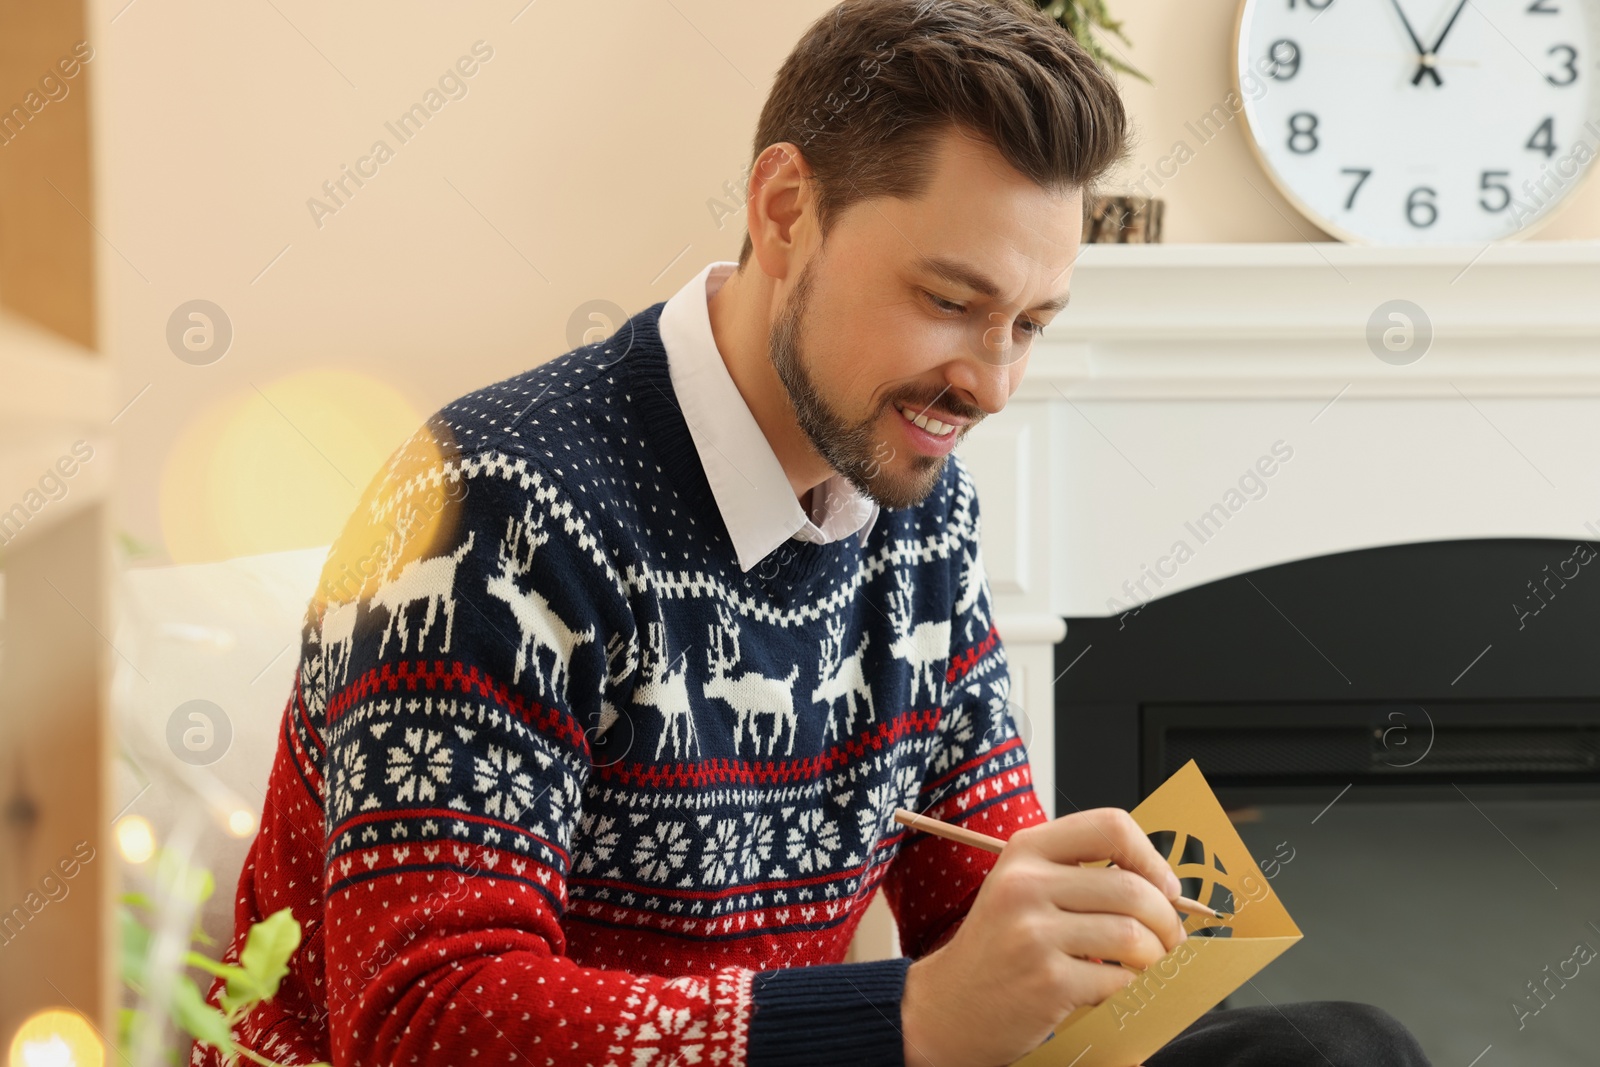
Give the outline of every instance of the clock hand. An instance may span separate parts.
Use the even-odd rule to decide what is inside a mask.
[[[1425,48],[1405,14],[1399,0],[1392,0],[1393,5],[1408,35],[1417,51],[1418,63],[1418,71],[1411,83],[1416,86],[1425,74],[1430,74],[1437,85],[1442,85],[1442,80],[1431,64],[1431,53]]]
[[[1468,0],[1461,0],[1447,22],[1428,54],[1435,55],[1440,49],[1453,25],[1467,4]]]
[[[1392,0],[1393,5],[1401,21],[1403,26],[1414,45],[1419,57],[1426,51],[1404,12],[1399,0]]]
[[[1419,85],[1421,80],[1425,76],[1431,76],[1436,86],[1442,87],[1442,79],[1437,70],[1436,57],[1431,53],[1423,53],[1419,58],[1418,69],[1411,82],[1414,86]]]
[[[1467,4],[1468,0],[1460,0],[1431,49],[1422,55],[1418,70],[1412,81],[1413,86],[1418,84],[1425,73],[1431,74],[1436,85],[1443,85],[1435,65],[1437,54],[1450,30]]]

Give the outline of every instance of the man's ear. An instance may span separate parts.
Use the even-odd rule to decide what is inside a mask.
[[[805,224],[815,225],[815,203],[810,183],[812,171],[799,147],[790,142],[780,142],[769,146],[758,156],[752,168],[746,204],[747,228],[753,246],[752,250],[764,273],[775,279],[787,278],[799,268],[797,229]]]

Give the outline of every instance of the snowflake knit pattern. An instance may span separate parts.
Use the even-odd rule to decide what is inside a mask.
[[[1008,704],[1008,675],[980,557],[975,485],[956,456],[922,505],[880,512],[864,543],[855,534],[825,545],[790,540],[747,573],[737,559],[673,391],[655,303],[605,339],[458,399],[432,415],[376,476],[331,550],[303,623],[296,684],[283,715],[262,820],[238,883],[235,932],[223,959],[236,960],[250,923],[288,906],[304,932],[278,994],[237,1026],[238,1040],[279,1063],[782,1067],[791,1064],[903,1064],[899,1005],[907,966],[953,935],[995,858],[982,851],[902,829],[890,816],[901,806],[1000,837],[1045,820]],[[843,963],[855,928],[882,884],[907,957]],[[197,1042],[191,1062],[214,1067],[221,1058]]]

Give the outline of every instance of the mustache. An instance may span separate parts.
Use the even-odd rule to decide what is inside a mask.
[[[964,402],[950,396],[948,391],[929,393],[924,390],[897,394],[886,399],[883,406],[885,410],[894,406],[903,405],[919,413],[935,409],[936,404],[939,410],[965,420],[975,423],[985,417],[986,413],[982,408]]]

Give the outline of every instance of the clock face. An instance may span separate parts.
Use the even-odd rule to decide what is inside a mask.
[[[1254,145],[1274,180],[1303,213],[1342,239],[1382,244],[1475,243],[1513,236],[1546,216],[1578,186],[1600,149],[1600,8],[1595,0],[1243,0],[1235,58],[1240,98]]]

